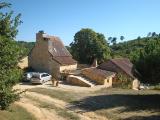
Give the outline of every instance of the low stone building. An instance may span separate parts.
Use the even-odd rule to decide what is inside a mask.
[[[125,74],[127,76],[133,79],[134,79],[136,78],[134,74],[136,71],[133,66],[133,65],[130,61],[129,59],[125,58],[118,58],[114,59],[110,59],[110,60],[99,65],[98,68],[100,69],[114,72],[119,73]]]
[[[131,80],[132,80],[131,82],[136,79],[137,79],[135,75],[139,73],[137,71],[133,66],[133,65],[130,61],[129,59],[125,58],[118,58],[114,59],[110,59],[110,60],[99,65],[97,68],[108,71],[111,71],[117,73],[117,75],[120,74],[124,75]],[[120,82],[120,81],[115,77],[113,81],[113,85],[114,83],[116,84]]]
[[[112,87],[112,81],[115,76],[115,73],[110,71],[103,70],[92,67],[93,68],[86,68],[82,70],[82,74],[86,77],[92,80],[93,81],[94,81],[99,85],[104,85],[108,87]]]
[[[36,41],[35,45],[29,54],[28,59],[28,66],[32,68],[36,71],[41,72],[46,72],[53,75],[54,77],[58,78],[60,77],[60,73],[66,71],[71,71],[77,69],[77,61],[75,61],[72,57],[72,56],[69,52],[65,47],[60,39],[61,38],[59,38],[55,36],[51,36],[46,34],[42,31],[41,31],[36,34]]]

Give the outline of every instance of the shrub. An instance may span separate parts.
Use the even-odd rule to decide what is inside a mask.
[[[15,90],[13,90],[10,88],[7,87],[5,88],[4,89],[0,91],[0,96],[1,94],[0,99],[0,106],[1,110],[7,109],[11,103],[19,99],[19,97],[18,93],[16,94],[15,95]]]
[[[127,88],[132,88],[132,82],[131,78],[130,78],[123,74],[118,73],[116,76],[116,81],[117,82],[113,83],[113,87]]]

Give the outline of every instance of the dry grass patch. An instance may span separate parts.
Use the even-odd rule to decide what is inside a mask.
[[[48,101],[45,102],[40,100],[40,99],[30,96],[26,95],[25,97],[29,98],[31,100],[37,104],[39,104],[37,105],[41,108],[45,108],[49,110],[54,110],[57,114],[58,115],[66,119],[67,120],[79,120],[80,119],[79,116],[72,112],[67,110],[68,109],[58,107],[52,103],[46,102]]]
[[[23,108],[17,105],[11,105],[9,109],[10,110],[6,110],[2,111],[0,109],[0,120],[36,120],[34,116],[33,116],[29,113]]]
[[[93,93],[94,94],[93,96],[89,96],[73,103],[74,105],[79,107],[79,108],[90,112],[90,111],[106,117],[112,120],[158,120],[160,117],[160,93],[159,91],[151,90],[136,91],[128,89],[116,89],[113,88],[109,89],[102,89]]]
[[[34,88],[27,90],[30,92],[34,92],[50,96],[50,97],[60,99],[58,100],[62,100],[66,102],[70,102],[78,100],[78,99],[83,97],[84,95],[85,94],[81,93],[78,94],[73,91],[74,92],[69,91],[57,90],[52,89],[40,88]]]

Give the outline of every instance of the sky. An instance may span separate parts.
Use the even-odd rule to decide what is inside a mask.
[[[90,28],[97,32],[104,34],[106,38],[111,37],[116,37],[118,38],[123,35],[126,41],[134,39],[140,36],[146,36],[150,32],[155,32],[160,33],[160,0],[2,0],[12,3],[12,10],[14,10],[15,14],[21,13],[22,15],[21,20],[24,22],[18,27],[19,31],[16,39],[26,41],[35,41],[35,34],[40,30],[44,30],[44,32],[48,34],[57,36],[61,38],[65,45],[69,45],[73,41],[75,33],[84,28]]]

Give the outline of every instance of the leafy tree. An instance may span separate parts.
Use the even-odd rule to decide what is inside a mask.
[[[157,36],[156,32],[152,32],[152,37],[157,37]]]
[[[111,41],[112,44],[115,45],[117,44],[117,38],[115,37],[113,37]]]
[[[111,44],[112,38],[113,37],[108,37],[109,44],[110,42]]]
[[[20,48],[21,52],[20,56],[21,54],[20,58],[22,58],[28,55],[30,51],[31,51],[35,44],[35,42],[29,42],[21,41],[17,41],[17,44]]]
[[[143,82],[152,83],[160,83],[160,73],[159,75],[160,67],[160,38],[157,36],[152,37],[152,36],[150,37],[146,37],[142,38],[138,37],[137,39],[121,43],[119,43],[115,45],[111,45],[112,57],[126,57],[130,59],[134,64],[136,68],[141,75],[140,74],[140,78]]]
[[[108,44],[106,40],[104,35],[99,33],[97,33],[91,29],[85,28],[87,29],[82,29],[76,33],[74,37],[74,41],[70,44],[71,48],[71,52],[74,58],[80,62],[81,63],[87,63],[91,64],[96,57],[99,63],[100,62],[101,62],[108,58],[110,55],[110,50],[108,46]]]
[[[142,38],[139,36],[138,35],[137,40],[140,40]]]
[[[144,82],[153,83],[160,83],[160,72],[159,74],[160,68],[160,41],[158,40],[150,40],[150,42],[149,40],[143,50],[140,51],[139,57],[136,61],[135,59],[135,65],[137,69],[141,74],[142,75],[142,79]]]
[[[147,37],[151,37],[152,35],[152,33],[150,31],[147,35]]]
[[[122,41],[126,38],[124,36],[120,36],[120,40]]]
[[[18,59],[20,56],[20,52],[21,52],[17,44],[14,40],[18,32],[17,27],[21,22],[20,19],[20,14],[16,15],[18,16],[13,17],[13,11],[5,13],[1,12],[0,13],[0,50],[1,48],[0,55],[0,95],[0,109],[5,109],[14,101],[18,98],[18,95],[16,91],[12,90],[13,85],[14,85],[20,80],[21,76],[21,71],[17,68]],[[10,7],[10,4],[3,2],[1,2],[0,5],[0,9],[7,7]]]

